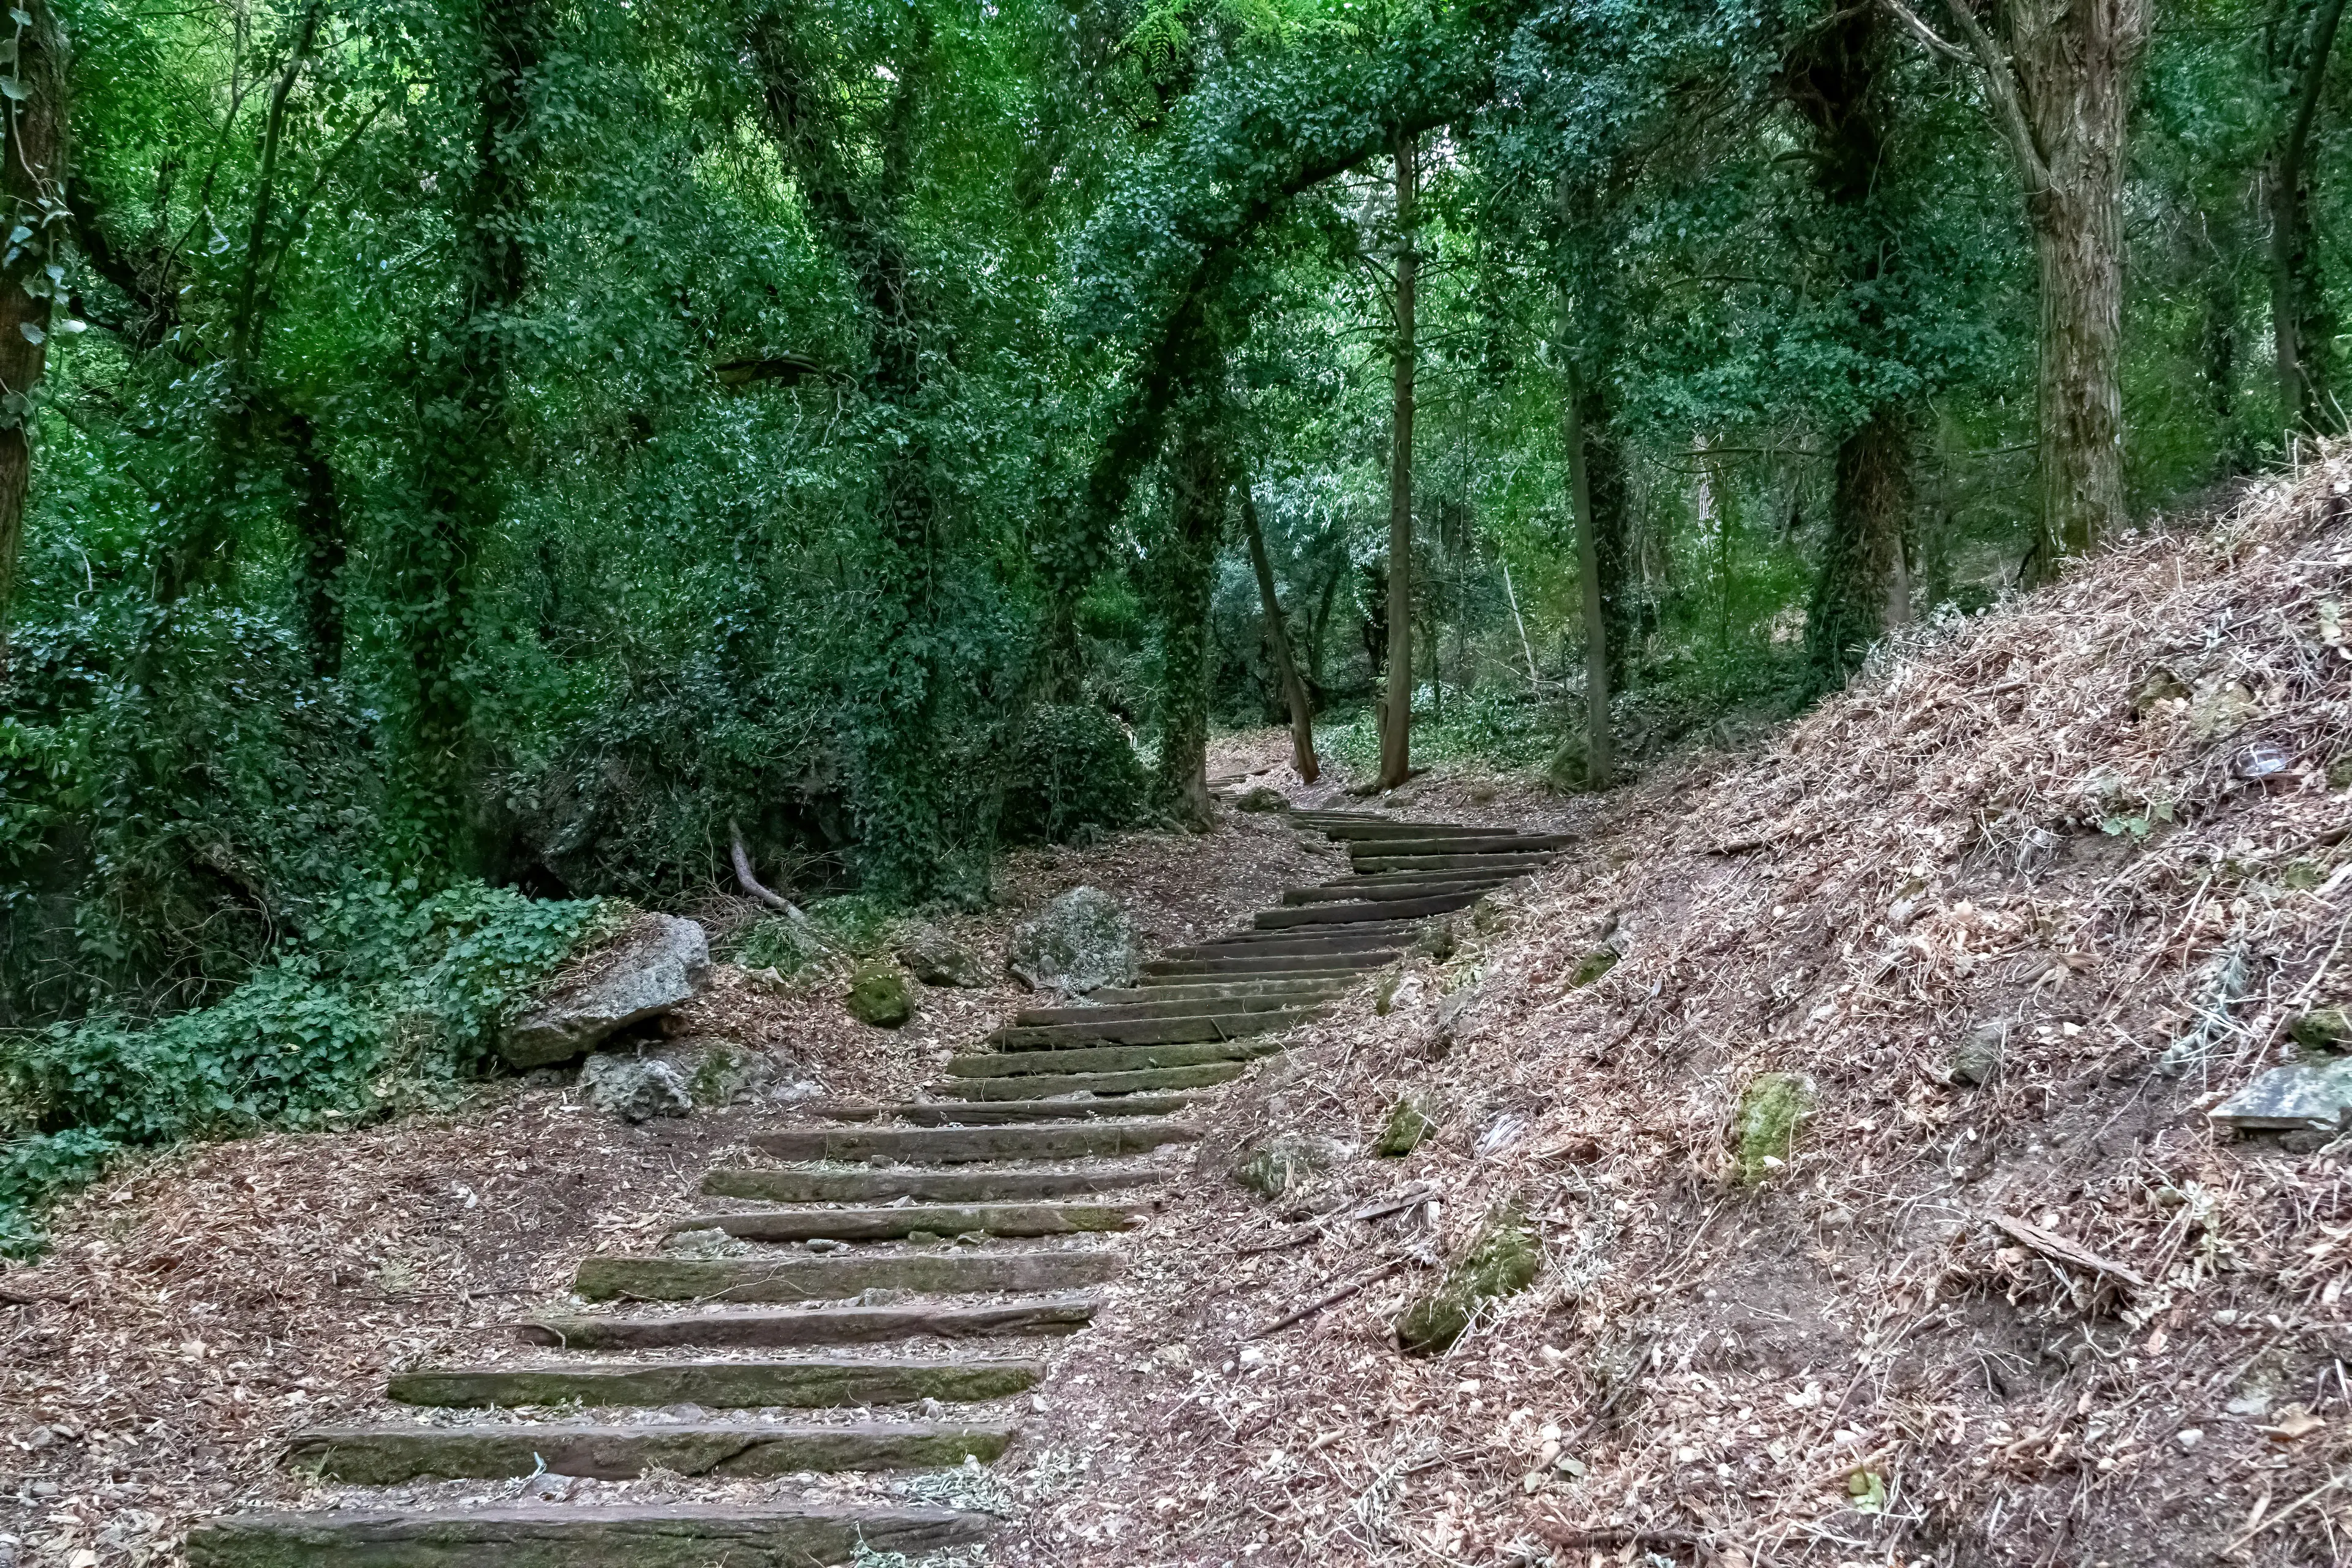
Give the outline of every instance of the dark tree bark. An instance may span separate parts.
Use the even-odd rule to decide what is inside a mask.
[[[1210,606],[1214,565],[1230,487],[1224,472],[1222,439],[1206,397],[1197,397],[1182,420],[1168,465],[1172,495],[1171,538],[1162,577],[1162,710],[1156,784],[1163,803],[1187,825],[1204,829],[1213,818],[1206,775],[1210,664]]]
[[[1614,765],[1611,710],[1611,637],[1604,600],[1600,531],[1595,515],[1582,414],[1583,392],[1575,360],[1563,333],[1563,442],[1570,468],[1571,498],[1577,522],[1579,574],[1584,630],[1587,698],[1585,770],[1586,787],[1595,790],[1607,789],[1613,780]]]
[[[2333,47],[2345,11],[2345,0],[2318,0],[2307,25],[2291,29],[2294,44],[2282,58],[2273,43],[2274,68],[2285,87],[2283,127],[2270,171],[2273,320],[2282,419],[2287,432],[2333,430],[2342,424],[2341,413],[2334,406],[2331,354],[2336,325],[2322,286],[2312,222],[2310,147]],[[2299,8],[2287,8],[2295,24],[2304,21]]]
[[[1399,246],[1396,271],[1387,614],[1387,676],[1381,718],[1381,761],[1375,788],[1385,791],[1401,785],[1410,776],[1412,681],[1412,451],[1415,381],[1415,294],[1418,263],[1415,231],[1416,137],[1401,137],[1394,160]]]
[[[51,324],[51,284],[45,269],[60,249],[69,223],[67,195],[69,66],[66,38],[45,0],[26,0],[21,8],[31,21],[15,27],[16,56],[13,77],[22,94],[6,97],[0,186],[9,226],[30,229],[27,240],[6,246],[0,261],[0,677],[7,671],[6,632],[31,475],[29,428],[33,401],[46,366],[46,339]]]
[[[2048,578],[2061,556],[2085,552],[2126,515],[2120,385],[2121,285],[2121,196],[2134,75],[2150,27],[2154,0],[1996,0],[1993,36],[1980,24],[1969,0],[1946,0],[1946,8],[1966,47],[1948,44],[1895,0],[1888,2],[1912,30],[1941,53],[1977,63],[1994,117],[2019,168],[2036,248],[2040,289],[2038,400],[2041,516],[2038,538],[2025,565],[2029,580]]]
[[[1874,349],[1882,323],[1876,289],[1893,246],[1878,201],[1893,103],[1886,78],[1891,43],[1887,13],[1868,5],[1844,10],[1832,23],[1804,33],[1784,67],[1782,90],[1812,129],[1815,184],[1839,222],[1839,265],[1843,282],[1857,301],[1857,324],[1866,350]],[[1881,405],[1843,437],[1838,447],[1827,532],[1807,621],[1809,655],[1824,684],[1842,683],[1872,639],[1911,618],[1903,537],[1908,509],[1909,424],[1903,409]]]
[[[1312,784],[1319,777],[1319,764],[1314,742],[1312,710],[1306,686],[1296,664],[1259,520],[1247,480],[1240,485],[1242,516],[1260,597],[1266,638],[1289,711],[1294,742],[1294,766],[1303,782]]]

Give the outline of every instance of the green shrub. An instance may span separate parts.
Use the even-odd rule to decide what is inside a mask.
[[[1126,734],[1110,714],[1087,704],[1041,706],[1032,713],[1014,754],[1001,821],[1002,835],[1013,842],[1065,842],[1129,826],[1140,817],[1146,797],[1146,775]]]

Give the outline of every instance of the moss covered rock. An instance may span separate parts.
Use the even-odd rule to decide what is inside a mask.
[[[2338,1005],[2315,1010],[2298,1016],[2289,1026],[2289,1033],[2297,1045],[2313,1051],[2352,1052],[2352,1009]]]
[[[1757,1076],[1743,1092],[1734,1120],[1736,1179],[1743,1184],[1754,1184],[1786,1163],[1790,1156],[1796,1134],[1811,1106],[1811,1087],[1803,1078],[1785,1072],[1769,1072]]]
[[[1603,947],[1588,953],[1571,973],[1568,983],[1569,988],[1574,989],[1594,983],[1610,972],[1619,961],[1621,954],[1614,948]]]
[[[1436,1128],[1436,1106],[1428,1097],[1415,1092],[1401,1096],[1391,1109],[1372,1150],[1376,1155],[1388,1158],[1402,1157],[1416,1149]]]
[[[858,1021],[876,1026],[897,1029],[909,1020],[913,1011],[912,987],[905,974],[893,964],[871,963],[860,965],[852,976],[847,999],[848,1009]]]
[[[1489,1215],[1470,1252],[1449,1268],[1437,1286],[1411,1304],[1394,1325],[1399,1343],[1407,1353],[1424,1356],[1439,1354],[1458,1340],[1483,1305],[1526,1289],[1541,1270],[1541,1247],[1534,1231],[1518,1209],[1506,1205]]]

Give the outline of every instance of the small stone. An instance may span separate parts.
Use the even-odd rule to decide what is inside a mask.
[[[2296,1064],[2271,1068],[2207,1114],[2213,1123],[2241,1131],[2334,1130],[2352,1122],[2352,1058],[2321,1066]]]
[[[887,963],[871,962],[860,965],[852,976],[845,1004],[854,1017],[870,1026],[894,1029],[905,1025],[913,1015],[913,995],[905,973]]]
[[[1969,1031],[1949,1058],[1948,1070],[1954,1082],[1978,1088],[1990,1081],[1999,1073],[2004,1057],[2009,1024],[2004,1018],[1978,1022]]]
[[[916,979],[928,985],[975,989],[987,984],[984,967],[976,954],[935,927],[926,927],[915,933],[899,948],[898,958]]]
[[[656,1116],[682,1116],[693,1110],[694,1100],[688,1083],[673,1065],[662,1059],[613,1054],[592,1057],[581,1072],[581,1084],[592,1103],[599,1109],[631,1122],[641,1122]]]
[[[1278,1197],[1294,1186],[1348,1155],[1348,1146],[1325,1136],[1283,1131],[1251,1145],[1234,1169],[1234,1179],[1247,1189],[1269,1199]]]
[[[1291,807],[1288,798],[1278,789],[1271,785],[1262,784],[1246,791],[1234,802],[1237,810],[1253,813],[1281,813],[1289,811]]]
[[[2194,1449],[2201,1442],[2203,1435],[2200,1427],[2184,1427],[2176,1433],[2175,1440],[2183,1449]]]
[[[2314,1051],[2352,1052],[2352,1009],[2338,1005],[2312,1011],[2296,1017],[2288,1026],[2289,1035],[2301,1047]]]

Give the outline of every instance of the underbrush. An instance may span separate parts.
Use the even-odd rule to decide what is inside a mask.
[[[471,882],[418,901],[383,883],[330,903],[303,940],[215,1005],[150,1022],[100,1016],[0,1039],[0,1124],[15,1135],[0,1148],[0,1253],[19,1257],[39,1249],[37,1210],[64,1192],[92,1180],[121,1152],[197,1137],[236,1137],[270,1127],[304,1129],[362,1123],[412,1102],[432,1102],[487,1066],[499,1027],[522,1010],[573,952],[619,930],[629,907],[613,900],[544,901]]]

